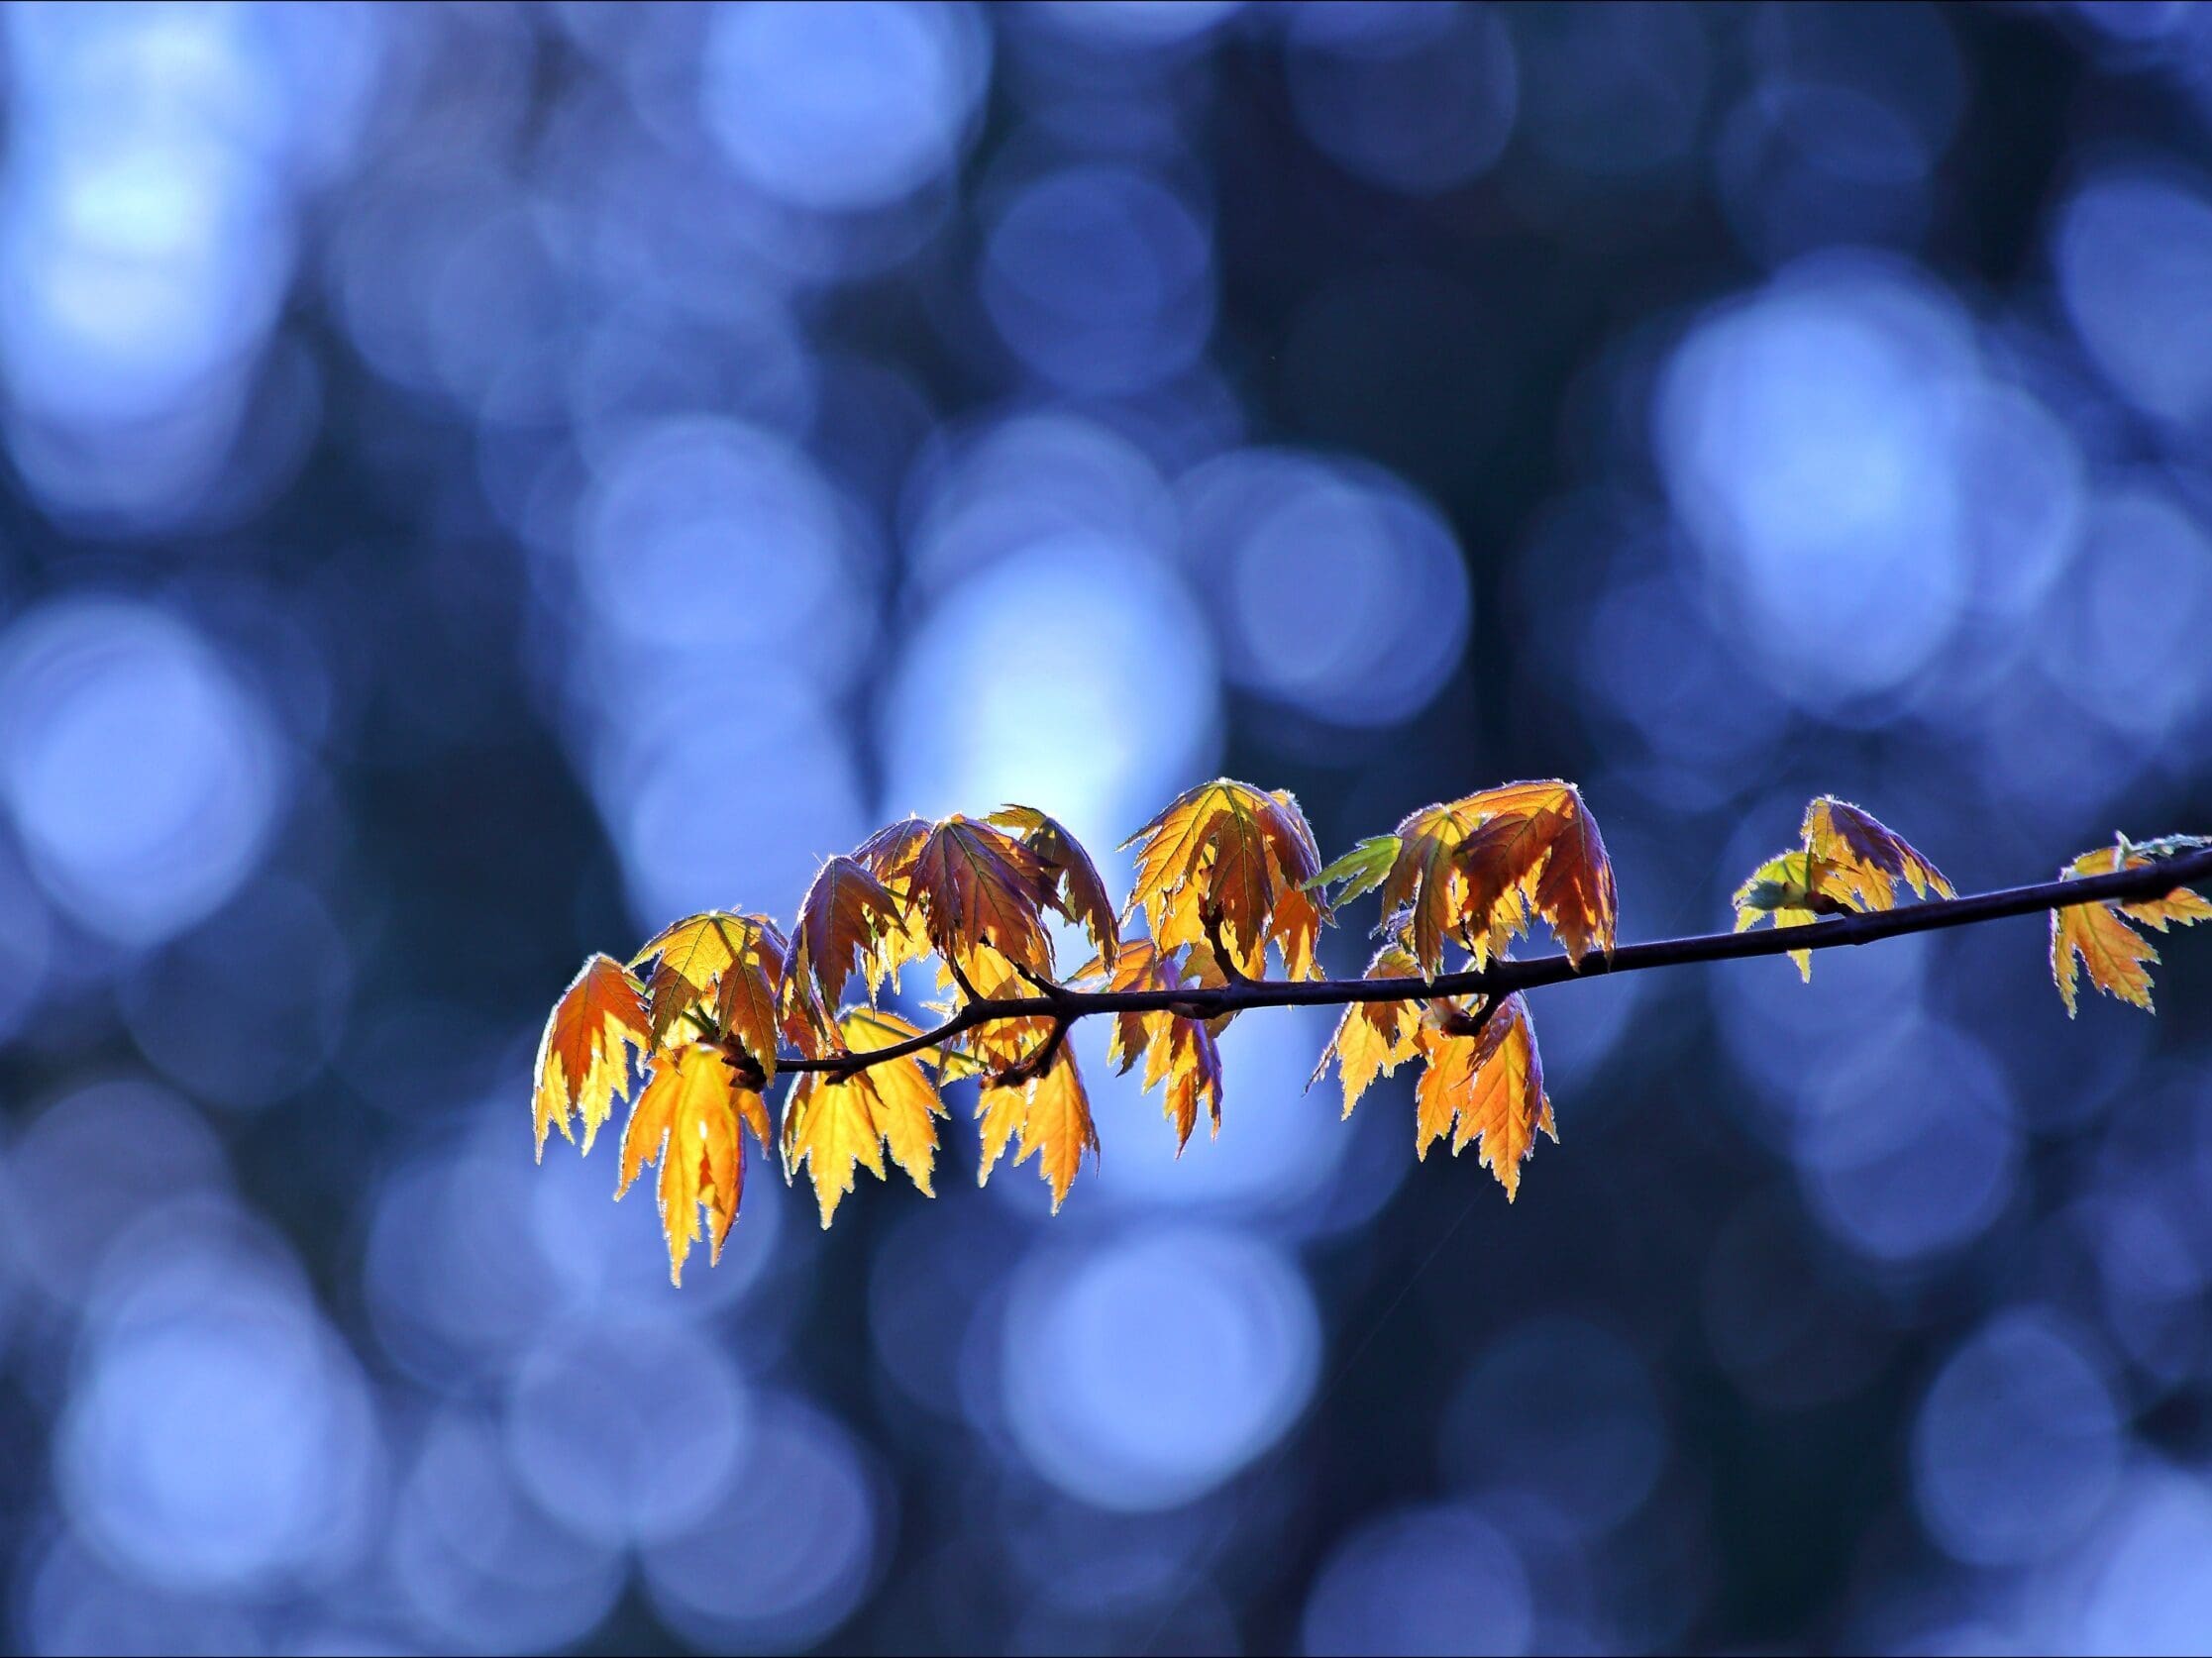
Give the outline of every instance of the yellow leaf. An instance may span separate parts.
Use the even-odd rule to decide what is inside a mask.
[[[2182,886],[2159,898],[2118,905],[2106,900],[2052,910],[2051,949],[2054,977],[2070,1017],[2076,1015],[2078,979],[2084,972],[2093,987],[2149,1011],[2154,1009],[2150,966],[2159,961],[2158,950],[2130,924],[2131,918],[2163,931],[2172,925],[2190,925],[2212,916],[2212,905],[2192,889]],[[2150,866],[2157,858],[2123,842],[2083,854],[2060,871],[2061,879],[2072,880]]]
[[[982,1154],[979,1166],[979,1185],[984,1184],[1011,1137],[1019,1135],[1015,1166],[1035,1155],[1041,1176],[1051,1188],[1056,1214],[1088,1150],[1096,1159],[1099,1143],[1087,1095],[1073,1058],[1063,1047],[1044,1076],[1014,1087],[987,1086],[979,1095],[978,1112],[982,1130]]]
[[[700,1233],[700,1209],[704,1207],[711,1262],[716,1262],[739,1209],[745,1163],[742,1127],[749,1127],[765,1146],[769,1127],[761,1095],[741,1086],[717,1049],[695,1043],[657,1056],[623,1134],[618,1200],[647,1166],[658,1161],[661,1169],[658,1191],[661,1220],[670,1253],[672,1281],[680,1285],[682,1268]]]
[[[1422,1020],[1419,1005],[1412,1001],[1369,1001],[1347,1005],[1307,1086],[1309,1089],[1323,1075],[1332,1059],[1337,1063],[1343,1090],[1343,1116],[1350,1116],[1357,1100],[1378,1076],[1391,1073],[1417,1053]],[[1404,948],[1390,944],[1377,951],[1364,973],[1365,979],[1419,978],[1418,964]]]
[[[782,1146],[787,1179],[793,1179],[800,1164],[807,1164],[825,1229],[843,1195],[853,1190],[855,1165],[865,1166],[880,1179],[886,1175],[885,1148],[925,1195],[930,1195],[937,1137],[932,1117],[946,1114],[936,1088],[914,1056],[909,1055],[884,1062],[839,1081],[823,1071],[800,1074],[785,1105]],[[913,1026],[880,1010],[855,1009],[841,1020],[842,1035],[853,1052],[874,1052],[918,1035]]]
[[[1831,890],[1846,886],[1857,898],[1861,909],[1886,910],[1895,906],[1895,883],[1901,879],[1922,898],[1932,889],[1945,898],[1955,895],[1949,881],[1932,863],[1880,821],[1853,804],[1823,795],[1810,802],[1802,824],[1802,844],[1807,851],[1835,868]]]
[[[590,957],[551,1011],[534,1067],[534,1110],[537,1152],[540,1159],[550,1129],[556,1126],[573,1143],[572,1113],[580,1114],[583,1126],[582,1151],[588,1152],[599,1126],[611,1115],[613,1097],[628,1090],[628,1061],[624,1042],[645,1052],[651,1045],[648,1016],[637,981],[610,957],[596,954]]]
[[[1518,993],[1507,997],[1475,1036],[1457,1035],[1423,1025],[1419,1038],[1428,1062],[1417,1084],[1417,1154],[1424,1158],[1427,1146],[1451,1131],[1453,1155],[1480,1138],[1480,1162],[1491,1169],[1506,1190],[1510,1202],[1517,1195],[1521,1165],[1530,1154],[1538,1131],[1557,1139],[1551,1106],[1544,1089],[1540,1059],[1524,998]]]
[[[1777,929],[1809,924],[1826,916],[1849,913],[1855,907],[1847,893],[1832,890],[1834,868],[1812,853],[1798,850],[1780,853],[1759,866],[1734,895],[1735,931],[1741,932],[1766,919]],[[1804,981],[1810,982],[1812,951],[1794,950],[1788,953]]]

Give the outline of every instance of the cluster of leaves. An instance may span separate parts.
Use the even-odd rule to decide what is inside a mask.
[[[1091,858],[1062,825],[1033,807],[895,823],[819,868],[789,935],[768,915],[713,910],[675,922],[624,963],[593,955],[552,1011],[538,1055],[534,1104],[539,1155],[554,1128],[587,1151],[643,1061],[620,1154],[618,1197],[657,1162],[659,1206],[675,1279],[702,1234],[717,1259],[743,1196],[747,1136],[780,1156],[788,1183],[806,1168],[825,1228],[862,1168],[885,1179],[889,1160],[931,1194],[948,1083],[975,1081],[983,1182],[1011,1146],[1016,1165],[1034,1159],[1058,1208],[1100,1135],[1066,1036],[1076,1018],[1109,1014],[1108,1060],[1158,1091],[1180,1153],[1203,1115],[1217,1134],[1224,1092],[1216,1037],[1267,981],[1317,981],[1318,937],[1347,901],[1379,892],[1378,943],[1362,979],[1300,997],[1345,1006],[1313,1077],[1337,1067],[1346,1117],[1375,1080],[1417,1059],[1415,1148],[1474,1146],[1512,1199],[1538,1133],[1558,1136],[1526,998],[1438,981],[1497,963],[1541,920],[1575,967],[1616,946],[1618,895],[1603,838],[1578,789],[1559,779],[1514,783],[1422,808],[1325,868],[1296,798],[1219,778],[1187,791],[1122,845],[1136,863],[1132,895],[1118,912]],[[1735,895],[1738,932],[1764,919],[1781,929],[1953,891],[1932,862],[1862,809],[1824,795],[1807,808],[1800,846],[1765,862]],[[2184,887],[2148,902],[2080,904],[2053,912],[2053,971],[2070,1013],[2080,971],[2099,988],[2148,1008],[2153,948],[2137,929],[2203,920],[2212,906]],[[933,961],[940,1025],[926,1032],[879,1004],[904,968]],[[2134,867],[2207,843],[2176,837],[2087,853],[2062,872],[2069,880]],[[1084,938],[1088,959],[1065,975],[1055,959],[1058,926]],[[781,1076],[788,1082],[778,1124],[766,1097]],[[1791,952],[1809,978],[1810,951]]]

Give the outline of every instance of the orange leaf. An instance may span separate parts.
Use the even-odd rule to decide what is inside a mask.
[[[744,1173],[743,1126],[766,1145],[769,1124],[760,1094],[740,1085],[718,1051],[699,1043],[658,1055],[623,1135],[618,1200],[648,1164],[661,1163],[658,1194],[661,1219],[670,1252],[672,1281],[680,1285],[682,1269],[700,1230],[700,1208],[705,1208],[711,1262],[716,1262],[738,1211]]]
[[[776,1003],[790,949],[779,928],[765,918],[754,918],[761,923],[749,939],[744,953],[721,977],[715,1019],[725,1034],[739,1042],[761,1068],[765,1079],[772,1081],[777,1071],[779,1021]]]
[[[588,1152],[599,1126],[610,1117],[614,1095],[628,1091],[628,1063],[624,1042],[645,1052],[652,1044],[640,985],[620,964],[600,953],[590,957],[551,1011],[537,1055],[534,1074],[534,1107],[537,1152],[540,1160],[549,1130],[556,1125],[573,1142],[572,1113],[580,1113],[584,1134],[582,1149]]]
[[[1535,914],[1550,923],[1570,958],[1578,963],[1592,947],[1611,952],[1615,938],[1617,897],[1614,875],[1599,831],[1576,787],[1557,778],[1507,784],[1410,813],[1398,826],[1396,854],[1380,883],[1386,926],[1402,930],[1424,977],[1441,971],[1445,941],[1456,938],[1479,965],[1503,954],[1512,937]]]
[[[1531,1153],[1539,1130],[1557,1140],[1551,1106],[1544,1089],[1540,1059],[1524,997],[1514,993],[1502,1002],[1477,1035],[1464,1037],[1423,1025],[1419,1038],[1428,1062],[1417,1084],[1417,1154],[1424,1158],[1427,1147],[1453,1128],[1453,1155],[1480,1137],[1480,1162],[1491,1169],[1506,1190],[1510,1202],[1517,1195],[1521,1165]]]

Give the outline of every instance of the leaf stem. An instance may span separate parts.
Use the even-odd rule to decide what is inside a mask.
[[[1068,1024],[1092,1014],[1168,1011],[1204,1018],[1271,1006],[1335,1006],[1366,1002],[1482,994],[1494,1004],[1513,992],[1615,974],[1866,944],[1887,938],[1976,924],[2098,901],[2145,902],[2212,876],[2212,848],[2095,877],[2061,880],[1917,903],[1898,909],[1859,912],[1791,927],[1690,936],[1621,946],[1609,955],[1592,952],[1578,965],[1563,955],[1495,962],[1486,968],[1432,977],[1299,981],[1244,981],[1214,987],[1087,991],[1060,985],[1058,996],[971,999],[938,1028],[882,1048],[821,1059],[779,1057],[779,1071],[858,1071],[942,1044],[977,1024],[1037,1015],[1042,1001],[1054,1012],[1056,1028],[1045,1051],[1056,1050]]]

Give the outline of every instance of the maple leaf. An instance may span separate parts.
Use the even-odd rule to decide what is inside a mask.
[[[1955,895],[1947,878],[1919,852],[1863,809],[1827,795],[1810,802],[1801,827],[1801,847],[1778,854],[1761,864],[1734,894],[1735,931],[1744,931],[1766,918],[1778,928],[1807,924],[1822,917],[1894,908],[1899,881],[1924,897],[1931,889],[1946,897]],[[1811,951],[1788,952],[1805,981],[1811,977]]]
[[[1389,1074],[1418,1053],[1422,1017],[1419,1005],[1412,1001],[1371,1001],[1348,1003],[1307,1086],[1309,1090],[1334,1060],[1337,1064],[1343,1090],[1343,1116],[1349,1117],[1357,1100],[1379,1076]],[[1396,944],[1386,944],[1374,954],[1363,976],[1367,980],[1420,977],[1418,964],[1407,950]]]
[[[658,958],[646,992],[654,1047],[664,1046],[676,1021],[714,995],[716,1019],[722,1030],[736,1037],[772,1080],[775,1071],[778,1022],[775,1006],[790,948],[780,929],[766,916],[709,910],[679,921],[648,942],[631,961],[632,969]]]
[[[1219,1132],[1222,1094],[1221,1069],[1214,1031],[1207,1021],[1166,1011],[1116,1013],[1108,1036],[1107,1059],[1124,1075],[1142,1058],[1145,1062],[1144,1090],[1162,1087],[1163,1113],[1178,1132],[1178,1156],[1187,1144],[1202,1109],[1208,1114],[1213,1135]],[[1126,940],[1108,976],[1108,989],[1178,991],[1192,986],[1194,980],[1150,939]],[[1085,977],[1107,970],[1099,962],[1085,969]]]
[[[1011,964],[1042,977],[1051,976],[1052,946],[1040,918],[1043,904],[1055,900],[1051,879],[1037,856],[1025,845],[987,823],[956,815],[939,822],[920,846],[910,876],[909,907],[918,907],[931,946],[946,961],[966,968],[979,950],[989,947]]]
[[[1118,923],[1112,901],[1089,854],[1059,822],[1034,808],[1009,803],[987,820],[998,827],[1017,832],[1019,839],[1037,859],[1057,893],[1056,908],[1083,928],[1102,961],[1114,959],[1119,949]]]
[[[911,815],[875,831],[851,855],[890,889],[902,895],[921,848],[934,826],[931,820]]]
[[[601,1124],[611,1115],[613,1097],[628,1092],[628,1060],[624,1042],[645,1052],[653,1045],[641,985],[619,963],[601,953],[590,957],[551,1011],[534,1067],[534,1110],[537,1154],[540,1161],[549,1131],[555,1126],[573,1143],[572,1114],[580,1114],[583,1127],[582,1150],[587,1153]]]
[[[1558,1141],[1551,1105],[1544,1088],[1540,1058],[1524,998],[1517,993],[1504,998],[1475,1035],[1462,1035],[1424,1022],[1418,1037],[1427,1063],[1417,1083],[1417,1156],[1424,1159],[1427,1147],[1450,1131],[1454,1156],[1479,1137],[1481,1164],[1490,1168],[1505,1188],[1510,1202],[1517,1196],[1521,1165],[1531,1153],[1539,1130]]]
[[[1922,898],[1932,889],[1945,898],[1955,895],[1950,882],[1931,862],[1886,826],[1855,805],[1830,796],[1819,796],[1809,803],[1801,828],[1803,848],[1834,866],[1834,885],[1852,891],[1862,909],[1894,908],[1896,881],[1903,881]]]
[[[1417,810],[1402,821],[1396,835],[1340,861],[1358,881],[1380,885],[1386,929],[1404,933],[1424,977],[1441,971],[1445,941],[1457,940],[1480,966],[1504,954],[1510,940],[1537,916],[1549,923],[1572,961],[1579,963],[1592,948],[1610,952],[1615,940],[1618,900],[1614,874],[1595,821],[1575,786],[1555,778],[1508,784]],[[1391,840],[1397,848],[1378,884],[1371,874]]]
[[[871,964],[872,985],[889,982],[907,962],[923,958],[931,951],[921,915],[911,902],[911,879],[918,855],[935,826],[932,820],[909,816],[876,831],[851,855],[869,871],[895,899],[901,918],[900,925],[880,935]]]
[[[789,945],[778,927],[767,917],[749,917],[757,923],[742,954],[720,979],[715,1017],[724,1034],[736,1040],[761,1068],[764,1082],[773,1080],[777,1072],[779,1020],[777,1001],[788,965]]]
[[[925,1196],[934,1195],[931,1186],[937,1138],[933,1117],[946,1114],[937,1090],[914,1055],[890,1060],[841,1078],[826,1072],[802,1072],[786,1101],[781,1148],[788,1182],[794,1179],[799,1165],[807,1164],[824,1228],[828,1227],[841,1197],[853,1190],[855,1164],[884,1179],[886,1149]],[[854,1052],[876,1052],[920,1034],[910,1023],[876,1009],[855,1009],[843,1016],[839,1024],[846,1046]]]
[[[700,1211],[703,1207],[711,1264],[717,1261],[739,1208],[745,1165],[743,1129],[748,1127],[765,1148],[770,1134],[766,1108],[760,1093],[742,1085],[718,1050],[704,1044],[690,1044],[657,1056],[624,1130],[617,1200],[650,1163],[660,1162],[658,1196],[661,1221],[670,1254],[672,1282],[680,1286],[683,1267],[700,1232]]]
[[[1052,1191],[1053,1211],[1057,1213],[1088,1150],[1096,1161],[1100,1144],[1086,1093],[1072,1056],[1063,1046],[1042,1076],[1011,1086],[986,1084],[979,1095],[977,1112],[982,1132],[978,1183],[983,1186],[1010,1139],[1019,1134],[1015,1166],[1036,1156],[1040,1174]]]
[[[1764,919],[1777,928],[1805,925],[1822,918],[1855,911],[1846,889],[1841,896],[1831,885],[1838,884],[1834,867],[1817,855],[1801,849],[1777,854],[1759,866],[1734,895],[1735,931],[1745,931]],[[1788,953],[1807,983],[1811,979],[1811,950],[1794,950]]]
[[[1232,779],[1218,778],[1188,790],[1121,845],[1136,849],[1137,881],[1122,921],[1143,910],[1154,942],[1164,951],[1208,941],[1209,929],[1216,930],[1238,973],[1255,978],[1265,971],[1265,945],[1273,938],[1292,978],[1308,978],[1315,972],[1312,942],[1328,913],[1325,903],[1305,888],[1320,869],[1311,830],[1292,795],[1267,793]]]
[[[2191,925],[2212,916],[2212,904],[2191,888],[2179,887],[2161,897],[2120,904],[2108,901],[2072,905],[2051,911],[2051,952],[2054,977],[2070,1018],[2076,1015],[2078,977],[2084,972],[2093,987],[2149,1011],[2154,1009],[2150,966],[2160,960],[2158,950],[2130,923],[2132,919],[2165,932],[2169,925]],[[2060,879],[2071,880],[2149,866],[2169,850],[2182,850],[2208,844],[2193,837],[2171,837],[2137,847],[2121,837],[2114,846],[2085,853],[2060,870]]]
[[[826,860],[816,874],[801,903],[784,982],[783,996],[833,1009],[856,965],[863,968],[872,984],[879,976],[881,952],[887,940],[901,930],[900,904],[865,864],[843,854]],[[805,989],[810,977],[813,990]]]

